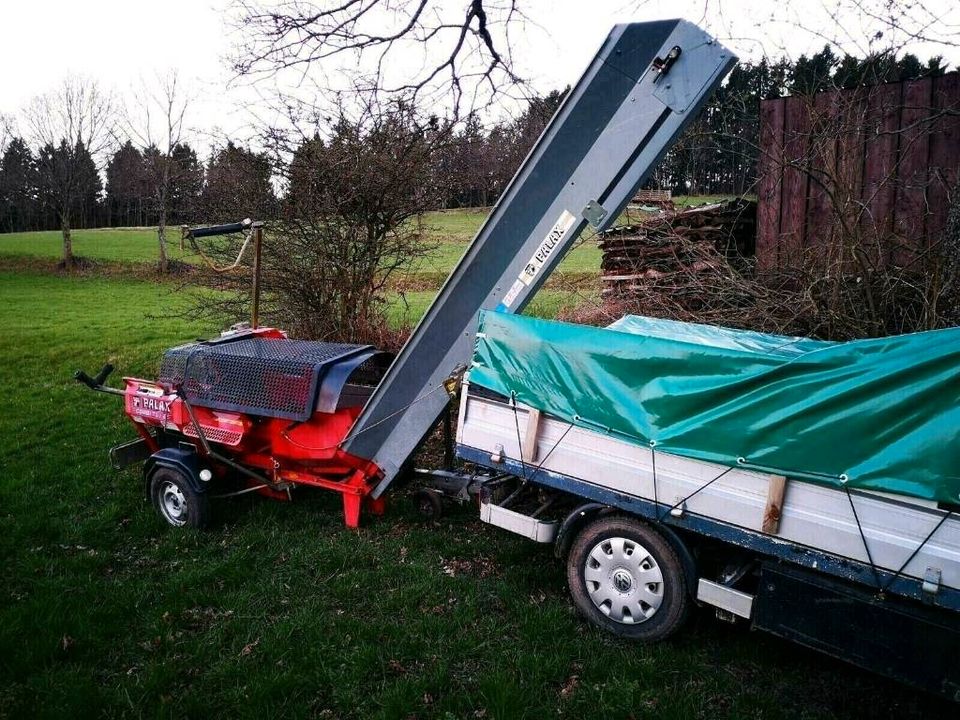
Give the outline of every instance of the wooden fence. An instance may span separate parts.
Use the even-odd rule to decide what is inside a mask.
[[[953,72],[939,77],[764,101],[761,106],[757,255],[760,268],[795,268],[813,263],[832,263],[836,267],[882,267],[891,263],[907,267],[940,237],[960,168],[960,74]]]

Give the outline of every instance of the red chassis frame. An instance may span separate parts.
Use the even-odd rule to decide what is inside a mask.
[[[162,448],[149,428],[157,428],[179,434],[194,445],[199,456],[207,458],[214,471],[220,475],[227,474],[227,464],[215,456],[221,456],[257,474],[264,482],[247,478],[249,485],[262,495],[281,500],[290,499],[286,491],[292,486],[306,485],[341,493],[346,526],[358,528],[362,505],[374,514],[383,514],[385,501],[368,496],[381,472],[373,462],[345,453],[340,446],[362,407],[341,408],[332,413],[315,412],[308,421],[302,422],[189,406],[179,394],[155,382],[131,377],[124,377],[124,411],[153,454]]]

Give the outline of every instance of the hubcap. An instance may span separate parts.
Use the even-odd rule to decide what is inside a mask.
[[[662,573],[655,559],[641,544],[627,538],[614,537],[602,540],[592,548],[587,557],[583,571],[588,593],[595,606],[614,621],[626,624],[636,624],[646,621],[656,613],[662,603],[664,590]]]
[[[182,491],[176,484],[171,481],[166,481],[161,485],[159,493],[161,512],[169,523],[176,526],[180,526],[185,524],[188,510],[187,501]]]
[[[627,570],[619,569],[614,572],[612,579],[615,589],[621,593],[628,593],[633,585],[633,579],[631,574]]]

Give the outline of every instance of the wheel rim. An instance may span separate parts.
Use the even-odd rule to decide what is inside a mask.
[[[664,586],[662,572],[653,556],[642,545],[628,538],[613,537],[601,540],[591,550],[586,559],[583,572],[588,594],[597,609],[612,620],[625,624],[637,624],[650,619],[659,609],[663,601]]]
[[[159,506],[162,514],[169,523],[176,526],[183,526],[186,522],[188,511],[188,506],[186,498],[179,486],[175,483],[169,480],[163,482],[159,489]]]

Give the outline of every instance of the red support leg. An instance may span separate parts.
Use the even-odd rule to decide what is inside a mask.
[[[372,514],[378,516],[384,515],[386,510],[386,498],[382,497],[374,499],[369,496],[365,498],[365,508]]]
[[[362,498],[359,494],[343,493],[343,499],[344,513],[346,527],[355,529],[359,527],[359,522]]]

